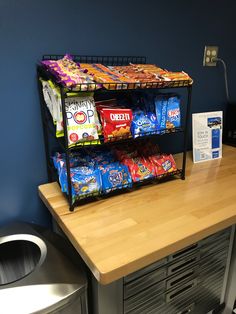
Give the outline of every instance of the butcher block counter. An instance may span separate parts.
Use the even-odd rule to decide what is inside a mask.
[[[187,156],[186,180],[175,179],[159,184],[145,186],[137,190],[76,207],[74,212],[70,212],[68,203],[61,191],[58,183],[50,183],[39,186],[39,195],[56,221],[84,260],[99,283],[108,284],[121,278],[199,240],[236,223],[236,147],[223,146],[223,158],[193,165],[191,152]]]

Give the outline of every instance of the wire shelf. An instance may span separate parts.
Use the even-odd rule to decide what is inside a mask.
[[[80,63],[100,63],[109,66],[119,65],[120,66],[125,65],[129,65],[130,63],[135,64],[146,64],[146,57],[142,56],[97,56],[77,55],[71,55],[74,61]],[[65,56],[64,55],[50,54],[46,55],[43,55],[43,60],[57,60],[61,59]]]
[[[90,193],[86,196],[87,195],[77,196],[75,199],[70,209],[72,212],[76,206],[83,205],[87,204],[91,202],[100,200],[105,199],[109,197],[119,195],[125,193],[134,191],[148,185],[161,183],[161,182],[169,180],[182,175],[182,169],[177,169],[177,170],[170,172],[166,173],[162,175],[132,183],[132,187],[128,184],[124,186],[118,188],[108,189],[99,193],[98,192]],[[67,199],[68,199],[68,195],[65,193],[63,193]]]
[[[81,147],[86,147],[106,145],[122,143],[133,142],[134,140],[151,138],[152,137],[162,136],[168,134],[173,134],[180,133],[184,132],[183,128],[170,128],[168,129],[164,129],[159,131],[147,132],[142,132],[142,136],[141,134],[135,137],[132,136],[128,137],[127,136],[121,137],[123,136],[108,138],[104,138],[104,136],[100,136],[98,140],[84,141],[78,142],[69,147],[68,150],[72,150]]]
[[[192,85],[193,81],[192,79],[186,80],[173,80],[169,81],[163,80],[148,81],[134,82],[129,82],[129,79],[127,77],[127,82],[119,82],[113,81],[105,83],[99,82],[93,81],[95,82],[77,84],[76,86],[66,87],[62,84],[58,83],[59,86],[70,92],[82,92],[95,91],[99,89],[102,89],[114,91],[119,91],[143,89],[155,89],[176,88],[180,88],[190,86]],[[146,64],[146,57],[140,56],[88,56],[72,55],[74,61],[80,63],[86,63],[90,64],[94,63],[98,63],[102,64],[106,66],[122,66],[131,64]],[[49,78],[55,81],[55,77],[45,68],[42,66],[38,66],[38,70],[42,76]],[[42,59],[45,60],[58,60],[63,58],[63,55],[44,55]]]

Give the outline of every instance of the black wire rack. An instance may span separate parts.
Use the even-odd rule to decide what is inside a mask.
[[[179,88],[188,86],[192,85],[193,81],[191,79],[187,80],[169,80],[171,81],[158,80],[147,82],[130,82],[127,78],[127,82],[119,82],[113,81],[106,83],[97,82],[85,83],[77,84],[76,86],[66,87],[62,84],[58,82],[58,85],[63,88],[69,92],[95,91],[102,88],[108,90],[114,91],[115,90],[126,90],[149,89],[155,89],[162,88],[160,89],[171,88]],[[132,64],[146,64],[146,57],[138,56],[99,56],[84,56],[72,55],[73,60],[78,63],[87,63],[91,64],[94,63],[98,63],[102,64],[106,66],[120,66]],[[45,78],[55,80],[55,77],[42,65],[38,67],[38,72],[40,72],[41,76]],[[44,55],[42,59],[45,60],[58,60],[63,58],[63,55]]]
[[[77,91],[82,92],[93,90],[95,94],[104,93],[108,93],[112,88],[117,91],[133,90],[150,88],[154,89],[179,88],[183,88],[187,90],[187,96],[186,111],[183,128],[179,128],[162,130],[159,134],[150,132],[137,138],[138,139],[144,139],[151,137],[174,134],[181,132],[184,133],[182,166],[181,169],[151,179],[133,183],[132,188],[126,187],[111,191],[94,195],[92,194],[85,198],[77,197],[75,201],[72,197],[72,185],[70,173],[70,151],[87,146],[94,146],[110,145],[113,143],[124,143],[137,140],[132,138],[121,138],[105,139],[101,136],[97,141],[97,143],[93,141],[88,145],[88,142],[84,143],[79,142],[69,148],[68,139],[68,135],[67,128],[64,128],[64,136],[61,138],[57,138],[57,142],[65,153],[66,170],[67,174],[67,179],[68,193],[64,195],[68,198],[70,212],[77,206],[95,200],[118,194],[136,189],[146,184],[157,183],[167,180],[171,178],[178,177],[184,180],[185,178],[186,158],[188,134],[190,118],[190,114],[192,87],[192,81],[174,81],[161,83],[151,82],[144,84],[137,83],[137,86],[128,82],[123,84],[116,84],[112,83],[105,88],[98,83],[81,84]],[[45,148],[45,154],[47,165],[48,180],[51,182],[55,180],[55,169],[53,169],[51,157],[52,151],[52,147],[50,139],[50,133],[56,139],[56,134],[53,122],[43,97],[42,86],[40,79],[50,79],[59,86],[60,91],[62,107],[63,125],[66,125],[66,118],[65,101],[68,91],[73,90],[65,87],[55,81],[55,77],[42,66],[38,64],[37,69],[37,74],[40,102]],[[146,57],[138,56],[87,56],[71,55],[76,62],[83,63],[100,63],[104,65],[116,65],[141,64],[146,64]],[[43,60],[57,60],[63,58],[63,55],[54,55],[51,54],[43,56]],[[130,88],[132,84],[133,88]]]

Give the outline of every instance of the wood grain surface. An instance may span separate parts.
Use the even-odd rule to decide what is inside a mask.
[[[178,179],[159,184],[143,187],[136,191],[112,197],[78,207],[73,212],[69,212],[68,204],[57,183],[50,183],[39,186],[39,195],[55,219],[100,283],[107,284],[152,263],[157,260],[197,241],[228,226],[235,224],[236,218],[236,148],[224,146],[222,159],[196,164],[192,164],[192,154],[188,155],[186,181]]]

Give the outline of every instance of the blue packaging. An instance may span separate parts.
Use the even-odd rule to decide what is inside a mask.
[[[135,110],[137,111],[133,111],[133,119],[131,125],[131,132],[133,137],[136,138],[140,136],[150,135],[151,134],[155,134],[156,128],[156,123],[155,119],[154,114],[148,113],[150,114],[145,114],[144,111],[140,110]]]
[[[168,99],[166,95],[157,95],[155,101],[156,120],[156,127],[158,131],[166,129],[166,121],[167,109]]]
[[[105,193],[105,194],[115,190],[130,187],[132,187],[132,180],[130,174],[128,170],[128,167],[117,162],[115,162],[108,165],[104,165],[99,167],[101,173],[102,183],[102,192]]]
[[[77,199],[82,199],[86,197],[98,195],[100,194],[102,186],[101,181],[100,171],[97,169],[92,169],[94,168],[84,166],[84,167],[71,168],[70,170],[72,186],[72,198],[73,202]],[[65,167],[63,167],[60,172],[59,179],[62,191],[68,194],[67,175],[67,173]]]
[[[178,95],[168,94],[162,94],[156,96],[155,101],[156,121],[157,129],[159,131],[172,128],[179,128],[181,124],[180,107],[180,99]]]
[[[180,100],[179,96],[175,95],[174,96],[170,96],[168,99],[167,109],[166,116],[166,128],[179,128],[181,125],[180,106]]]

